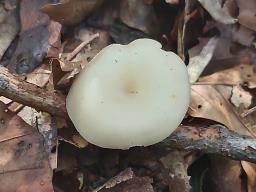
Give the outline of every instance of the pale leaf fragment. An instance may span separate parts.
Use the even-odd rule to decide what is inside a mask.
[[[215,20],[221,23],[226,24],[233,24],[237,22],[237,19],[234,18],[230,16],[230,14],[223,8],[222,7],[220,0],[198,0],[201,4],[209,13]]]
[[[214,37],[213,36],[203,48],[201,52],[197,55],[191,58],[187,67],[190,81],[191,84],[195,83],[207,65],[210,61],[212,57],[218,41],[218,38]]]

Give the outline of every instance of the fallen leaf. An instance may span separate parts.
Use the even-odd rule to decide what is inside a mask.
[[[156,13],[155,13],[153,5],[147,4],[142,1],[132,0],[123,0],[121,1],[120,12],[120,17],[121,21],[130,27],[136,29],[140,30],[147,34],[151,36],[155,36],[159,33],[160,27],[151,27],[153,26],[157,26],[159,21],[158,20]]]
[[[235,33],[233,33],[233,37],[232,38],[234,42],[237,42],[245,46],[250,47],[255,39],[254,35],[254,31],[248,28],[241,25],[240,25],[238,29],[238,30],[235,31]]]
[[[1,119],[0,130],[0,154],[1,152],[0,161],[0,191],[11,191],[28,192],[37,191],[42,192],[49,191],[53,191],[51,179],[52,175],[52,171],[49,165],[47,157],[47,153],[45,152],[43,139],[42,135],[39,134],[36,129],[27,124],[19,117],[13,113],[9,111],[3,103],[0,103],[0,114]]]
[[[8,69],[12,72],[21,74],[30,72],[34,70],[42,61],[47,54],[47,52],[52,50],[52,47],[57,45],[60,40],[60,25],[50,20],[47,15],[39,11],[39,8],[43,5],[49,1],[47,0],[28,0],[22,0],[20,6],[20,13],[21,29],[16,49],[12,57],[8,63]]]
[[[256,15],[255,17],[256,9],[256,4],[255,0],[247,0],[246,2],[242,0],[236,0],[237,3],[239,8],[238,22],[242,25],[243,25],[248,28],[254,31],[256,31]]]
[[[108,28],[114,24],[117,19],[118,21],[120,14],[120,1],[110,0],[112,1],[108,1],[108,3],[103,3],[103,4],[100,8],[96,10],[89,16],[87,20],[89,25],[93,26],[97,28]]]
[[[256,77],[254,69],[254,66],[249,64],[241,64],[239,65],[229,69],[224,70],[199,78],[199,84],[209,84],[214,85],[218,84],[225,85],[242,85],[246,86],[251,89],[256,87]]]
[[[189,51],[190,58],[189,63],[187,67],[190,81],[191,85],[192,84],[197,81],[197,80],[202,73],[205,68],[210,61],[213,55],[215,49],[217,45],[218,39],[219,38],[213,37],[207,42],[207,44],[203,46],[202,50],[200,50],[200,53],[198,53],[200,48],[204,43],[199,43],[199,45],[194,47],[190,50]]]
[[[4,0],[6,1],[1,1],[0,6],[0,35],[1,33],[0,40],[0,59],[1,59],[7,49],[16,36],[19,30],[20,26],[19,27],[18,12],[18,1],[14,1],[11,3],[15,2],[12,9],[9,10],[5,8],[5,4],[10,3],[12,2],[8,0]]]
[[[187,171],[188,165],[185,163],[184,158],[182,152],[177,151],[173,151],[168,154],[160,159],[161,162],[165,168],[169,170],[170,179],[169,184],[169,189],[170,191],[174,190],[182,192],[189,192],[191,189],[191,187],[189,183],[190,178],[187,173]],[[178,181],[179,186],[175,185],[177,184]]]
[[[256,191],[256,165],[253,163],[248,162],[244,161],[241,161],[241,164],[247,176],[247,186],[248,192],[252,192]]]
[[[130,28],[127,26],[121,23],[116,23],[112,25],[110,29],[110,34],[112,38],[113,38],[116,43],[123,44],[127,44],[136,39],[141,38],[149,38],[149,36],[143,32]]]
[[[45,112],[39,112],[32,108],[27,106],[25,106],[18,114],[27,124],[33,126],[31,127],[36,127],[36,128],[43,137],[44,139],[44,148],[47,153],[48,153],[48,157],[50,164],[51,168],[53,169],[57,167],[57,147],[58,149],[57,140],[57,130],[53,127],[57,124],[56,119],[49,114]],[[56,150],[53,151],[54,147]]]
[[[192,91],[191,96],[191,101],[188,112],[191,116],[195,117],[199,117],[213,120],[221,123],[225,125],[232,130],[240,134],[247,135],[251,135],[248,131],[248,130],[242,122],[240,118],[235,112],[230,104],[213,86],[209,85],[193,85],[191,88]]]
[[[16,113],[17,113],[21,110],[23,110],[21,109],[25,106],[21,104],[16,102],[13,102],[9,104],[8,109],[13,112]]]
[[[210,166],[206,174],[207,182],[206,191],[217,192],[223,191],[224,192],[232,191],[233,192],[237,192],[246,191],[243,184],[243,180],[241,179],[242,169],[241,165],[239,161],[235,161],[224,157],[214,155],[210,155]]]
[[[44,87],[49,81],[51,72],[47,66],[45,65],[41,65],[40,67],[36,69],[32,72],[26,75],[26,81],[32,84],[36,85],[40,87]]]
[[[77,24],[81,21],[87,16],[94,10],[102,4],[104,2],[101,0],[66,0],[66,1],[54,4],[49,4],[42,6],[41,10],[45,13],[48,14],[50,18],[62,24],[67,25],[73,25]]]
[[[219,0],[198,0],[201,4],[209,13],[215,20],[221,23],[226,24],[233,24],[237,22],[237,19],[234,18],[230,16],[230,15],[226,10],[222,8],[221,1]]]
[[[76,130],[75,128],[67,127],[63,128],[62,128],[58,130],[59,140],[66,142],[76,147],[81,148],[85,148],[88,144],[88,142],[82,137],[81,136]]]

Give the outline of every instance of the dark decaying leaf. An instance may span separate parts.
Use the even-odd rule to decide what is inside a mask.
[[[44,25],[40,25],[33,28],[29,29],[22,33],[20,35],[19,43],[16,49],[15,53],[10,61],[9,68],[10,70],[20,74],[23,73],[31,72],[34,68],[38,66],[46,55],[48,44],[49,33],[47,27]]]
[[[13,191],[28,192],[37,191],[42,192],[49,191],[53,191],[51,179],[52,175],[52,171],[50,167],[48,162],[47,155],[44,148],[44,143],[42,135],[39,134],[36,129],[32,127],[27,124],[19,117],[8,110],[3,103],[0,103],[0,114],[1,119],[0,130],[0,171],[0,191]]]
[[[123,44],[127,44],[136,39],[141,38],[149,38],[149,36],[141,31],[130,28],[125,25],[121,23],[116,23],[112,25],[110,29],[110,34],[112,38],[113,38],[116,43]]]
[[[171,175],[168,182],[169,184],[169,189],[170,191],[174,190],[177,192],[189,192],[191,189],[191,187],[189,183],[190,178],[187,173],[187,171],[188,165],[185,163],[184,158],[182,152],[178,151],[172,151],[165,156],[160,159],[161,162],[166,169],[168,169],[168,175]]]
[[[57,46],[55,45],[60,39],[59,35],[61,26],[50,21],[47,15],[39,11],[39,8],[43,5],[49,1],[47,0],[34,0],[30,1],[26,0],[22,0],[20,7],[21,33],[20,33],[18,42],[17,47],[9,63],[8,67],[12,72],[19,73],[27,73],[32,71],[41,63],[43,59],[46,55],[51,46]]]
[[[246,187],[243,187],[244,184],[242,180],[242,169],[241,164],[239,161],[235,161],[230,159],[218,156],[212,156],[211,154],[210,159],[210,167],[207,171],[205,176],[208,181],[208,183],[206,187],[205,187],[207,191],[212,192],[217,192],[222,191],[229,192],[227,191],[238,192],[244,192],[246,191],[242,189]]]
[[[153,26],[157,26],[159,21],[157,20],[157,16],[154,10],[154,9],[153,5],[147,4],[142,1],[132,0],[122,0],[121,3],[120,14],[120,18],[124,24],[125,23],[128,26],[135,29],[140,30],[147,34],[151,36],[156,36],[159,32],[160,31],[160,27],[151,27]],[[139,9],[137,8],[140,7]]]

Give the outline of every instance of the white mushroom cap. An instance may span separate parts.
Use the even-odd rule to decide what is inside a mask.
[[[89,64],[79,75],[73,84],[69,92],[67,99],[67,111],[78,132],[89,142],[98,146],[106,148],[121,149],[127,149],[134,146],[146,146],[154,144],[161,141],[170,135],[178,126],[184,117],[188,107],[190,98],[190,86],[186,66],[178,56],[172,52],[167,52],[161,49],[161,44],[155,40],[147,39],[138,39],[127,45],[112,44],[103,49]]]

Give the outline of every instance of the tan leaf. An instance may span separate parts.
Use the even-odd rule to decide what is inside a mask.
[[[252,163],[244,161],[241,161],[242,166],[247,176],[247,184],[248,192],[255,192],[256,190],[256,165]]]
[[[194,85],[191,87],[192,91],[191,102],[188,114],[194,117],[199,117],[213,120],[221,123],[225,125],[231,129],[232,130],[240,134],[252,135],[248,132],[248,131],[244,124],[241,122],[240,118],[233,110],[230,104],[213,86],[209,85]]]
[[[256,77],[253,66],[248,64],[242,64],[229,69],[228,69],[220,71],[210,75],[199,78],[199,83],[197,84],[209,84],[214,85],[218,84],[227,85],[234,85],[243,84],[249,87],[250,88],[255,88],[256,86]]]
[[[255,31],[256,31],[256,15],[255,17],[256,11],[256,1],[254,0],[245,0],[247,1],[240,0],[236,0],[237,4],[238,4],[239,10],[238,20],[240,24],[246,26],[246,27]]]
[[[19,117],[13,113],[9,111],[3,103],[0,103],[0,118],[1,116],[0,132],[0,191],[9,191],[30,192],[39,191],[37,192],[53,191],[52,182],[52,171],[50,167],[48,162],[47,155],[44,149],[44,144],[42,135],[39,134],[36,129],[27,124]]]

